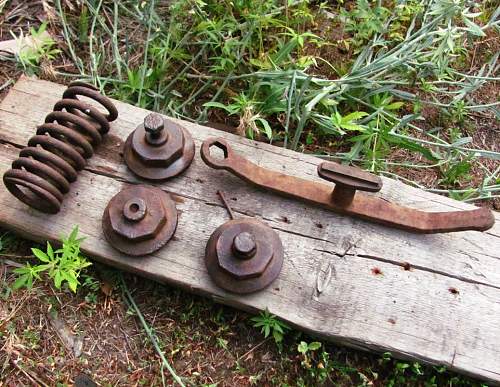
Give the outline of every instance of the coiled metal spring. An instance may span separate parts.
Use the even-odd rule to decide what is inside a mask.
[[[81,82],[72,82],[63,94],[63,99],[57,102],[54,107],[54,111],[47,115],[44,123],[38,127],[35,135],[28,142],[28,146],[21,151],[19,157],[12,164],[12,168],[4,174],[3,181],[8,190],[17,198],[29,206],[46,213],[56,213],[60,210],[64,194],[69,192],[69,185],[77,179],[77,173],[84,168],[87,159],[93,155],[95,147],[102,142],[102,136],[108,132],[110,128],[109,122],[114,121],[118,115],[117,109],[110,100],[98,92],[94,86]],[[103,113],[91,104],[79,99],[78,96],[84,96],[99,103],[107,110],[108,114]]]

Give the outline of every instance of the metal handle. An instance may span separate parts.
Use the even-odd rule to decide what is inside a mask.
[[[378,192],[382,187],[382,180],[377,176],[359,169],[359,168],[347,166],[332,162],[324,162],[319,164],[317,170],[319,176],[325,180],[333,182],[337,185],[341,185],[347,188],[364,191],[373,192]]]
[[[324,162],[319,164],[317,169],[318,175],[324,179],[335,183],[335,187],[332,194],[332,199],[339,204],[346,207],[352,203],[357,190],[372,192],[378,192],[382,187],[382,180],[377,176],[354,167],[347,166],[332,162]]]

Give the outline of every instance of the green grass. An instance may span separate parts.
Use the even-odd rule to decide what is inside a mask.
[[[79,12],[71,12],[56,0],[56,8],[69,54],[79,74],[58,74],[70,77],[82,77],[104,88],[114,97],[150,109],[195,122],[225,121],[236,127],[236,131],[251,138],[255,137],[297,150],[304,150],[309,145],[336,144],[317,148],[318,156],[358,164],[373,172],[398,177],[400,170],[412,171],[424,168],[437,175],[437,184],[426,188],[406,177],[408,183],[468,201],[498,197],[500,168],[492,167],[488,160],[500,160],[500,153],[472,145],[472,133],[466,127],[472,114],[500,118],[498,101],[482,104],[473,100],[472,93],[497,80],[498,53],[489,54],[477,73],[466,72],[460,67],[470,54],[464,47],[484,38],[485,34],[498,32],[500,8],[486,1],[480,9],[472,9],[462,1],[443,0],[421,1],[413,0],[381,3],[357,0],[348,9],[341,5],[313,5],[303,1],[283,3],[269,0],[228,2],[192,0],[186,1],[176,0],[169,5],[151,0],[140,3],[84,0]],[[422,122],[422,110],[427,107],[438,109],[441,115],[450,117],[445,127],[430,127]],[[337,41],[313,32],[315,20],[343,30],[345,38]],[[350,52],[336,61],[323,58],[321,53],[340,48]],[[408,160],[392,157],[396,148],[409,154]],[[470,182],[465,164],[474,169],[478,178]],[[448,133],[451,129],[458,135],[451,139]]]

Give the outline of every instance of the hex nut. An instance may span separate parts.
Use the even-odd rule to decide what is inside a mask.
[[[112,230],[117,234],[131,241],[142,241],[156,237],[155,236],[166,221],[166,215],[161,202],[147,197],[141,199],[145,202],[146,212],[145,216],[137,222],[129,221],[124,215],[124,211],[131,200],[137,199],[133,197],[126,200],[126,198],[120,198],[113,207],[107,208],[109,215]]]
[[[103,213],[102,224],[104,235],[110,244],[119,251],[134,256],[143,256],[158,250],[171,239],[176,230],[178,217],[175,203],[171,198],[169,194],[158,188],[149,186],[134,185],[122,190],[111,199]]]
[[[124,160],[130,170],[137,175],[143,178],[157,181],[164,180],[178,175],[188,168],[194,158],[195,148],[194,142],[189,132],[182,126],[172,120],[166,119],[156,114],[147,116],[144,124],[139,125],[134,132],[129,135],[124,146]],[[163,119],[163,127],[159,121]]]
[[[232,292],[242,294],[251,293],[265,288],[279,275],[283,262],[284,250],[278,235],[274,230],[265,224],[255,219],[236,219],[229,221],[218,227],[210,237],[205,250],[205,262],[209,275],[216,284],[222,288]]]

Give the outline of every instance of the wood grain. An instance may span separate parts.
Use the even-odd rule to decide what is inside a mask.
[[[203,164],[198,153],[186,174],[158,186],[173,194],[180,214],[178,229],[174,238],[168,245],[153,256],[142,259],[128,258],[114,251],[104,240],[100,227],[102,213],[109,199],[127,184],[140,181],[127,171],[121,160],[121,147],[126,137],[143,119],[148,111],[116,101],[120,115],[107,138],[66,196],[61,213],[48,217],[29,208],[11,196],[2,184],[0,191],[0,224],[35,240],[56,240],[77,224],[86,238],[83,247],[87,254],[102,262],[212,298],[217,301],[250,311],[267,309],[297,327],[324,338],[362,349],[391,352],[396,356],[445,365],[457,371],[500,383],[500,216],[496,214],[497,224],[485,233],[471,231],[448,234],[418,235],[339,215],[295,201],[282,198],[250,186],[225,172],[212,170]],[[216,288],[207,275],[203,260],[204,248],[210,234],[229,217],[216,195],[217,189],[223,189],[237,215],[261,218],[279,233],[286,250],[282,273],[269,289],[249,296],[235,296]],[[63,86],[22,77],[0,104],[0,174],[4,173],[62,94]],[[316,181],[316,165],[321,161],[312,156],[248,140],[224,132],[179,120],[192,133],[198,150],[202,140],[212,136],[222,136],[230,141],[235,150],[259,165]],[[407,186],[397,181],[385,178],[380,196],[405,205],[426,210],[469,209],[469,205]]]

